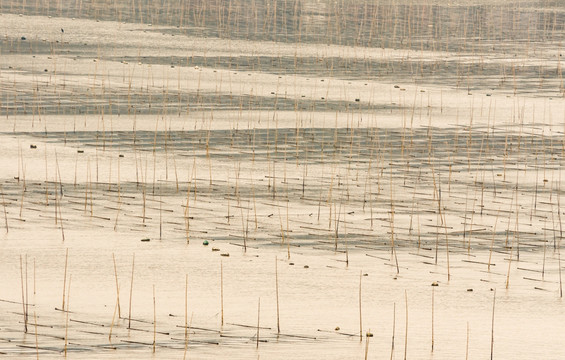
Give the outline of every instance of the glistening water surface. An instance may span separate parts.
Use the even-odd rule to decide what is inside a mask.
[[[562,231],[561,183],[565,128],[561,61],[565,27],[563,3],[550,1],[258,1],[5,1],[0,1],[0,273],[0,356],[8,358],[194,358],[342,359],[357,358],[474,359],[558,359],[564,357],[561,247]]]

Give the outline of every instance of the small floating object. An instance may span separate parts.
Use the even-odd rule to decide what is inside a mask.
[[[335,331],[339,331],[340,329],[339,325],[338,327],[337,325],[335,328]]]
[[[224,257],[229,257],[229,253],[221,253],[220,255]]]
[[[398,88],[397,89],[401,87],[397,85],[394,85],[394,88]]]
[[[439,285],[437,281],[433,281],[435,282],[432,282],[431,286],[439,286]]]
[[[474,289],[470,288],[466,290],[469,292],[473,292],[473,290]]]
[[[292,262],[290,262],[289,265],[294,265],[294,263]]]
[[[373,337],[373,333],[369,332],[367,332],[366,335],[366,337]]]
[[[119,157],[122,158],[125,156],[123,154],[119,154]]]
[[[220,251],[220,249],[218,248],[213,247],[212,250],[212,251],[217,252],[215,251]]]
[[[84,153],[84,150],[77,150],[77,153]]]
[[[363,276],[368,276],[368,273],[364,273]]]
[[[304,265],[304,268],[307,269],[309,268],[309,265]]]
[[[360,102],[360,98],[356,98],[355,101],[356,102]]]
[[[25,38],[27,37],[23,36],[22,35],[21,40],[25,40],[24,41],[27,39]]]
[[[37,145],[31,144],[30,145],[30,149],[37,149]]]
[[[44,72],[48,72],[48,69],[44,69]]]
[[[148,238],[144,238],[140,240],[143,242],[148,242],[151,240]]]
[[[210,243],[206,240],[204,240],[203,243],[204,246],[208,246],[209,244]]]

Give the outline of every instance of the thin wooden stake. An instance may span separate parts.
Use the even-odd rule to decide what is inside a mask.
[[[224,324],[224,315],[223,296],[223,262],[221,261],[221,300],[221,324],[222,328]]]
[[[112,320],[110,327],[110,329],[108,339],[111,344],[111,339],[113,327],[116,315],[117,310],[118,312],[119,305],[119,301],[116,301],[115,309],[114,310]]]
[[[276,256],[275,261],[275,270],[276,290],[276,295],[277,315],[277,334],[280,334],[280,326],[279,307],[279,295],[278,276],[278,260]]]
[[[36,356],[37,360],[39,360],[39,353],[38,340],[37,323],[37,318],[36,313],[34,310],[34,314],[35,330],[35,338],[36,352]]]
[[[188,274],[186,274],[185,277],[185,342],[187,341],[188,337],[188,318],[187,313],[188,315]]]
[[[466,360],[468,360],[469,350],[469,340],[470,332],[469,327],[469,323],[467,320],[467,331],[466,348]]]
[[[4,212],[5,217],[5,221],[6,233],[10,232],[9,231],[8,221],[7,214],[7,210],[6,205],[5,198],[2,186],[0,184],[0,191],[2,194],[2,200]]]
[[[153,300],[154,318],[153,324],[154,329],[153,344],[153,353],[155,353],[156,341],[156,304],[155,289],[155,285],[153,285]]]
[[[359,291],[359,314],[360,334],[360,340],[361,342],[363,337],[362,318],[362,269],[360,272]]]
[[[24,332],[27,333],[27,320],[25,303],[24,286],[23,268],[23,264],[22,257],[20,254],[20,263],[21,283],[22,303],[22,304],[24,320]]]
[[[406,309],[406,313],[405,336],[405,343],[404,356],[404,360],[408,359],[407,358],[407,350],[408,332],[408,307],[407,296],[407,292],[405,289],[405,299]]]
[[[432,309],[431,313],[432,317],[431,322],[431,350],[433,353],[434,349],[434,301],[435,287],[432,287]]]
[[[65,300],[66,282],[67,269],[68,259],[68,247],[66,250],[65,262],[64,277],[63,293],[62,300],[62,305],[61,309],[64,310],[65,308]]]
[[[66,311],[66,315],[65,334],[65,341],[64,350],[65,356],[67,355],[68,339],[68,333],[69,313],[70,293],[70,289],[71,285],[72,275],[70,275],[69,278],[69,282],[67,294]]]
[[[259,340],[260,322],[260,298],[259,296],[258,303],[258,311],[257,326],[256,343],[256,347],[257,349],[259,344]]]
[[[495,313],[495,309],[496,293],[496,289],[494,290],[493,301],[492,315],[491,330],[491,340],[490,355],[490,359],[493,360],[494,340],[494,333]]]
[[[115,257],[114,253],[112,253],[113,261],[115,276],[116,290],[117,304],[118,314],[118,318],[121,318],[120,299],[119,289],[119,285],[117,273],[117,269],[116,264]]]
[[[392,332],[391,349],[390,360],[392,360],[393,359],[395,342],[395,328],[396,324],[395,320],[396,316],[396,303],[394,303],[393,306],[393,325]]]
[[[132,302],[133,284],[134,274],[135,254],[133,254],[132,267],[131,279],[130,292],[129,304],[128,323],[128,329],[131,328],[131,316]]]

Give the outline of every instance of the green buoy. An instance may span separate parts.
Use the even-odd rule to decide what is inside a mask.
[[[209,243],[206,239],[205,241],[204,239],[203,244],[205,246],[209,245]]]

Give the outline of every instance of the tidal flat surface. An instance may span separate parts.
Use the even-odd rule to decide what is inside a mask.
[[[565,37],[565,6],[557,1],[374,1],[194,0],[172,1],[1,1],[0,7],[0,358],[146,359],[263,359],[405,359],[559,359],[565,357],[563,346],[565,311],[562,296],[562,168],[565,145],[565,104],[561,62]]]

